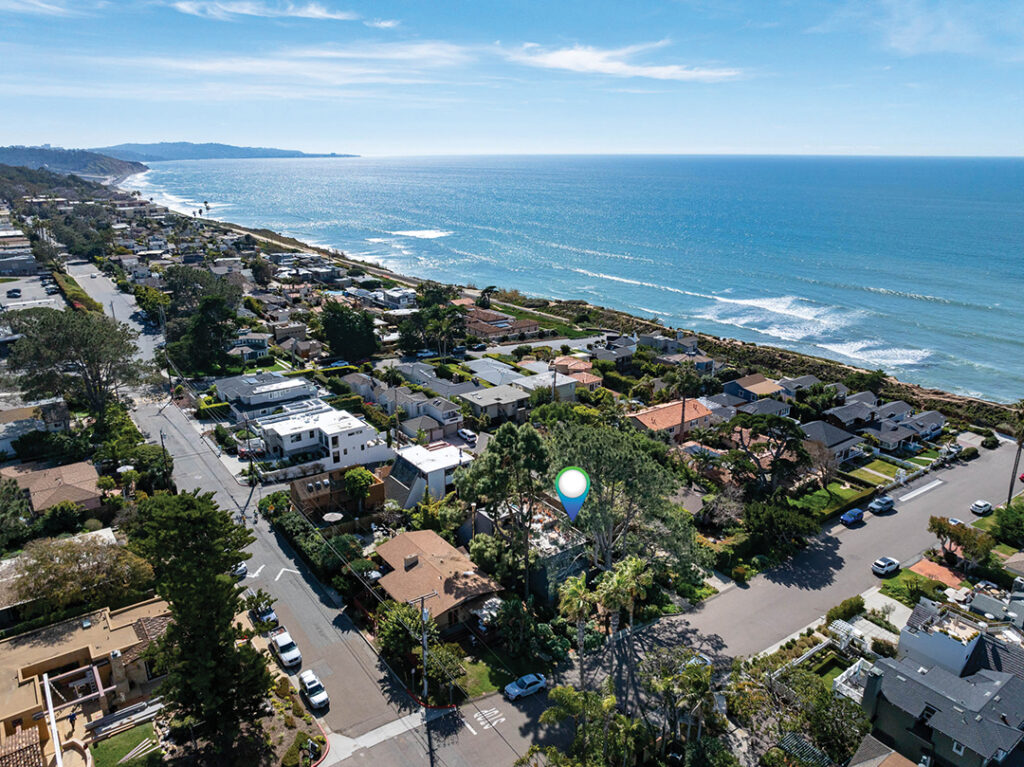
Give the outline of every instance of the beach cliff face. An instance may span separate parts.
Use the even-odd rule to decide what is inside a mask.
[[[708,354],[739,368],[756,369],[772,377],[794,377],[811,374],[824,381],[840,380],[855,372],[870,373],[868,369],[785,349],[697,332],[702,349]],[[904,382],[890,375],[883,384],[882,395],[892,399],[901,399],[920,409],[933,409],[964,423],[998,429],[1005,426],[1013,415],[1010,405]],[[555,301],[530,297],[513,289],[502,294],[516,298],[511,306],[542,316],[571,320],[585,314],[590,321],[585,326],[622,333],[653,332],[666,329],[660,323],[617,310],[594,305],[583,301]],[[413,287],[425,281],[421,278],[405,275],[359,260],[337,250],[318,247],[267,229],[253,229],[233,224],[224,224],[240,232],[248,232],[257,238],[286,247],[322,253],[350,266],[357,266],[369,272]],[[559,344],[558,339],[551,339],[553,347]],[[502,302],[495,302],[496,308],[501,308]]]

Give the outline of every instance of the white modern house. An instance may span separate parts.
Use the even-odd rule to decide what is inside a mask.
[[[398,451],[391,473],[387,480],[389,497],[396,498],[406,508],[411,508],[427,497],[435,499],[441,498],[453,484],[455,470],[472,462],[473,454],[444,442],[438,442],[425,446],[413,445],[402,448]]]
[[[272,414],[286,403],[316,398],[318,393],[315,384],[302,377],[287,377],[274,372],[219,379],[215,382],[218,400],[229,403],[231,416],[234,421],[254,420]]]
[[[313,452],[317,457],[309,459],[323,465],[324,470],[383,462],[395,457],[394,451],[376,429],[348,412],[326,406],[298,414],[288,413],[262,418],[259,422],[268,457],[280,460]]]

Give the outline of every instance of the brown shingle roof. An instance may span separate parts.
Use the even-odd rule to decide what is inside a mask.
[[[26,729],[21,729],[5,739],[0,747],[0,767],[43,767],[44,765],[38,727],[29,725]]]
[[[601,377],[588,372],[580,372],[578,373],[570,373],[569,376],[585,386],[595,383],[599,383],[603,380]]]
[[[0,471],[0,476],[13,479],[28,493],[34,511],[39,513],[63,501],[70,501],[87,507],[97,505],[100,497],[100,492],[97,486],[98,474],[93,465],[85,461],[52,468],[38,468],[38,464],[25,464],[7,467]]]
[[[379,582],[391,598],[400,602],[407,602],[435,590],[439,595],[426,601],[432,616],[436,619],[467,600],[498,591],[500,585],[479,572],[472,561],[433,531],[424,530],[403,533],[378,546],[377,553],[393,570],[382,577]],[[418,559],[406,569],[406,558],[414,555]]]
[[[631,419],[638,422],[652,431],[660,431],[680,425],[682,418],[684,401],[675,401],[645,409],[629,415]],[[685,402],[687,424],[699,419],[710,416],[712,412],[697,400],[688,398]]]

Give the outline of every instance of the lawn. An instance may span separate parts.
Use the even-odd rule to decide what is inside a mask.
[[[857,469],[848,473],[852,476],[876,486],[880,486],[888,483],[886,478],[868,472],[863,469]]]
[[[916,606],[921,595],[933,598],[944,591],[945,585],[940,581],[932,580],[907,569],[901,569],[897,575],[882,580],[881,593],[894,599],[910,607]]]
[[[95,767],[113,767],[117,765],[124,767],[154,767],[162,763],[162,752],[159,748],[141,757],[122,762],[120,760],[146,740],[150,740],[155,744],[155,736],[153,726],[150,722],[138,726],[93,745],[91,749]]]
[[[924,467],[930,466],[933,460],[929,458],[917,457],[913,457],[908,459],[911,463]]]
[[[994,547],[994,551],[1006,557],[1009,557],[1017,553],[1017,549],[1009,545],[1003,543],[999,543]]]
[[[828,490],[820,489],[802,496],[790,502],[792,506],[819,515],[827,515],[830,509],[834,509],[850,501],[864,491],[859,488],[853,488],[843,487],[839,482],[833,482],[828,486]]]
[[[869,463],[863,468],[894,478],[901,467],[895,465],[879,459],[875,459]]]
[[[917,457],[922,458],[933,460],[941,457],[940,453],[936,450],[932,449],[926,449]]]
[[[539,661],[524,656],[518,657],[511,657],[499,651],[480,648],[479,655],[473,655],[463,664],[466,671],[460,682],[471,699],[502,689],[510,682],[526,673],[542,673],[547,671]]]
[[[972,524],[973,526],[986,531],[991,531],[996,526],[997,522],[995,514],[990,514],[980,518]]]
[[[497,310],[511,315],[517,319],[536,320],[542,328],[553,329],[560,335],[571,339],[587,337],[591,334],[579,330],[569,323],[556,320],[548,316],[544,316],[507,304],[499,304],[495,303]]]

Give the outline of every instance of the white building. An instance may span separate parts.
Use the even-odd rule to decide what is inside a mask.
[[[406,497],[402,504],[404,508],[411,508],[428,496],[434,499],[442,498],[453,483],[455,469],[470,464],[474,455],[444,442],[437,442],[427,446],[413,445],[402,448],[398,451],[389,479],[389,497],[393,497],[402,502],[402,495]]]
[[[232,420],[239,421],[259,418],[273,413],[286,403],[317,398],[316,385],[302,376],[286,377],[276,372],[270,372],[219,379],[216,382],[218,400],[230,403]]]
[[[271,458],[284,459],[307,453],[318,454],[309,460],[323,464],[325,470],[355,465],[362,465],[386,461],[394,457],[394,451],[376,429],[349,413],[327,406],[304,414],[284,414],[278,417],[272,416],[261,419],[260,423],[267,456]]]

